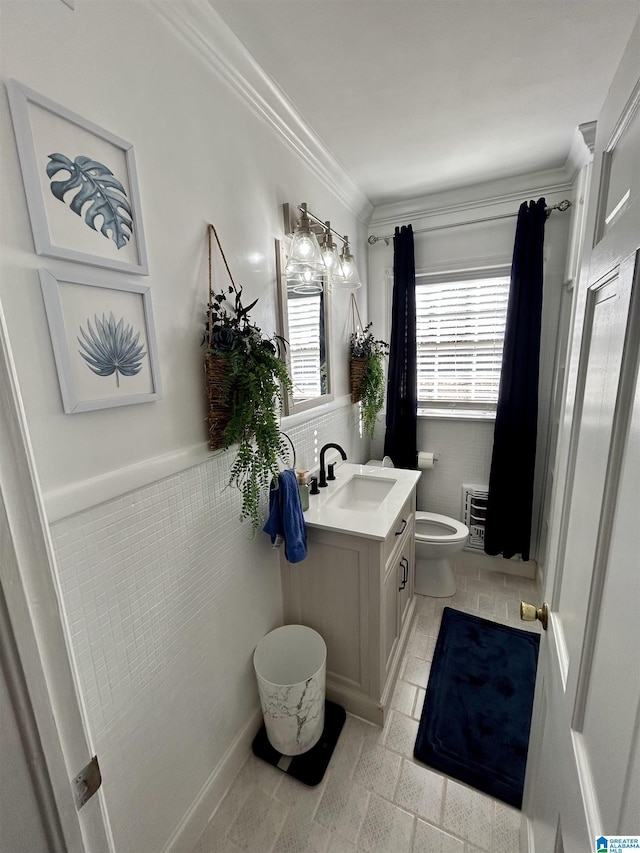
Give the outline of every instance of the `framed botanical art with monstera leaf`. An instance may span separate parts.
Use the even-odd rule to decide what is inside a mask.
[[[40,268],[39,273],[64,410],[68,414],[110,407],[153,401],[161,396],[150,288],[141,284],[109,280],[109,276],[55,272]]]
[[[36,252],[41,255],[90,264],[131,273],[148,274],[148,269],[133,145],[14,80],[9,80],[7,88]]]

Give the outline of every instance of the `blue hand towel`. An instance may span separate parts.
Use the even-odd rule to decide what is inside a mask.
[[[294,563],[304,560],[307,554],[307,538],[306,529],[296,475],[293,470],[286,470],[280,473],[277,485],[275,480],[271,482],[269,505],[270,515],[262,530],[271,536],[272,545],[280,538],[284,538],[285,548],[285,556],[289,562]]]

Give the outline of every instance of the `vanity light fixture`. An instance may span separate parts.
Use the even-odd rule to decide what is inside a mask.
[[[340,234],[332,228],[329,221],[323,221],[308,210],[306,203],[300,203],[299,208],[301,216],[293,230],[290,223],[290,208],[288,204],[283,204],[285,232],[293,235],[286,272],[289,289],[299,292],[315,292],[311,288],[315,285],[315,291],[322,290],[322,277],[327,277],[332,288],[353,290],[362,286],[353,255],[350,250],[348,237]],[[344,243],[340,255],[333,239],[333,234]],[[321,264],[318,264],[315,249],[311,238],[316,241]]]

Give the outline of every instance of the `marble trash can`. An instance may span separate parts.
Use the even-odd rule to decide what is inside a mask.
[[[322,637],[313,629],[300,625],[285,625],[267,634],[257,645],[253,659],[267,736],[274,749],[283,755],[296,756],[309,750],[320,740],[324,727],[326,662],[326,646]]]

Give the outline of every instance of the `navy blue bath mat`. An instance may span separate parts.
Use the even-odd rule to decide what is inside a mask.
[[[445,606],[436,646],[414,751],[416,759],[514,807],[521,808],[540,635],[495,623]]]

